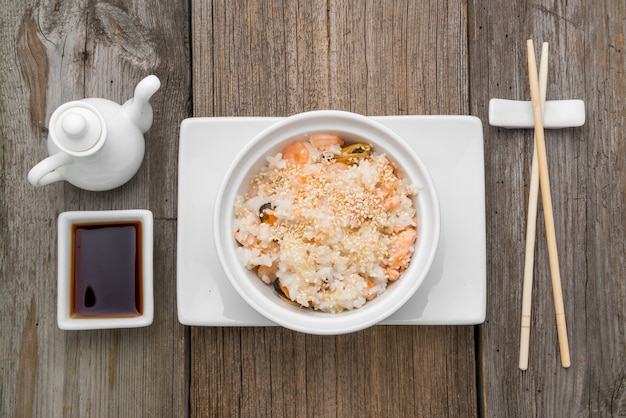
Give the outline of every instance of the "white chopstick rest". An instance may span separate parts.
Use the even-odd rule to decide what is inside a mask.
[[[491,99],[489,103],[489,124],[493,126],[507,128],[507,129],[530,128],[534,128],[533,110],[531,101],[521,101],[502,99]],[[576,99],[570,100],[554,100],[545,102],[544,115],[544,129],[556,129],[582,126],[585,122],[585,106],[584,101]]]

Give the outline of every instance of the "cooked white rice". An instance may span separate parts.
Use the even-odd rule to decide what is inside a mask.
[[[409,243],[408,255],[394,260],[394,250],[404,230],[415,234],[417,224],[416,210],[412,199],[417,193],[416,188],[399,178],[393,166],[385,155],[373,153],[370,157],[334,171],[333,160],[324,157],[323,152],[305,142],[309,155],[308,164],[301,166],[289,165],[281,153],[267,158],[268,163],[252,180],[246,196],[237,196],[235,207],[234,233],[241,245],[237,250],[242,264],[249,269],[257,269],[259,277],[268,285],[277,278],[290,299],[305,307],[332,313],[358,308],[385,291],[390,280],[395,280],[407,266],[413,249],[413,239]],[[263,205],[272,206],[264,212],[271,220],[261,220],[260,209]]]

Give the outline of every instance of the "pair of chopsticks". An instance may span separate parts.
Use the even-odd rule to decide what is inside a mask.
[[[538,75],[533,40],[527,40],[528,66],[534,123],[534,147],[531,171],[526,239],[522,309],[519,369],[526,370],[528,366],[531,314],[531,304],[533,273],[535,235],[536,225],[538,192],[540,187],[542,195],[550,267],[558,337],[562,367],[566,368],[570,366],[570,357],[562,292],[552,205],[544,134],[543,117],[546,95],[548,64],[548,44],[543,42]]]

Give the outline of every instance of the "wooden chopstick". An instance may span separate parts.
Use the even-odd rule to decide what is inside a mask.
[[[563,300],[555,231],[549,180],[542,114],[539,93],[539,86],[534,48],[532,40],[528,40],[527,44],[530,85],[534,122],[534,128],[537,150],[539,170],[539,178],[544,212],[550,269],[551,273],[556,322],[562,367],[566,368],[571,365]]]
[[[531,168],[531,176],[528,205],[526,239],[524,272],[523,281],[522,306],[520,344],[519,368],[525,371],[528,367],[530,339],[531,317],[534,254],[536,235],[537,205],[539,190],[539,171],[537,159],[537,147],[535,138],[533,146],[533,156]],[[543,117],[546,98],[548,67],[548,42],[543,42],[539,68],[539,89],[541,112]]]

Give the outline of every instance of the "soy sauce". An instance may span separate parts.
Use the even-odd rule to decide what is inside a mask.
[[[132,317],[141,315],[143,308],[142,293],[141,222],[118,222],[120,223],[76,224],[72,226],[72,251],[71,316],[75,318],[86,317]]]

